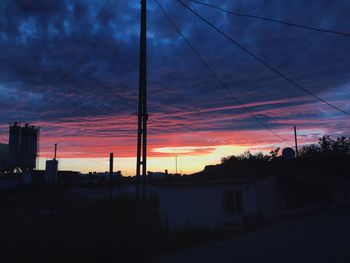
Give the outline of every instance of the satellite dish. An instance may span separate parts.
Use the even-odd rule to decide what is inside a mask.
[[[293,148],[289,147],[285,148],[284,148],[282,152],[282,155],[284,159],[289,160],[293,160],[291,159],[295,158],[295,150],[294,152]]]

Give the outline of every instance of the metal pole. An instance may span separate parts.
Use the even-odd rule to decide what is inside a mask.
[[[57,143],[55,144],[54,145],[55,149],[54,152],[54,160],[56,160],[57,154],[57,147],[58,143]]]
[[[53,165],[55,170],[54,171],[54,185],[56,182],[57,179],[58,181],[58,166],[57,155],[57,151],[58,143],[54,144],[54,163]]]
[[[112,199],[113,186],[112,184],[113,168],[113,153],[110,153],[109,166],[109,201],[113,200]]]
[[[296,126],[294,126],[294,131],[295,143],[296,157],[300,156],[299,155],[298,151],[297,136]]]
[[[146,40],[146,0],[141,0],[141,14],[140,37],[140,53],[139,76],[139,94],[138,117],[138,127],[137,150],[137,156],[136,179],[136,190],[137,198],[140,199],[140,176],[142,172],[142,199],[144,200],[146,197],[146,187],[147,165],[147,122],[148,118],[147,109],[147,70],[146,63],[147,65]],[[142,166],[142,171],[141,170],[141,164]]]
[[[140,180],[141,152],[141,146],[142,126],[142,94],[141,85],[139,85],[139,101],[138,118],[138,122],[137,141],[137,156],[136,175],[136,197],[139,201],[140,197]]]
[[[177,174],[177,155],[175,156],[176,170],[176,176]]]
[[[52,215],[54,215],[55,207],[55,202],[56,188],[57,170],[57,159],[56,161],[57,155],[57,147],[58,143],[57,143],[55,144],[54,145],[54,151],[53,166],[52,164],[53,169],[53,173],[52,190],[52,204],[51,211]]]
[[[143,141],[142,150],[143,148],[142,159],[142,197],[144,201],[146,197],[146,187],[147,165],[147,122],[148,118],[147,107],[147,56],[146,30],[146,0],[141,1],[141,40],[142,44],[141,49],[142,53],[141,58],[141,66],[142,70],[141,74],[142,76],[143,98]]]

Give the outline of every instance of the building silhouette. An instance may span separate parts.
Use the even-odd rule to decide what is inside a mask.
[[[36,160],[38,153],[38,148],[39,128],[26,124],[22,127],[15,121],[14,124],[10,125],[9,134],[8,156],[7,161],[7,166],[10,171],[18,170],[23,171],[28,171],[32,170],[36,168]]]

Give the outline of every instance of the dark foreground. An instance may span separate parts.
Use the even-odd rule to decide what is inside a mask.
[[[266,227],[256,231],[240,235],[234,238],[222,241],[213,242],[190,249],[184,250],[158,259],[157,262],[242,262],[248,263],[253,262],[286,263],[291,262],[312,262],[317,263],[342,262],[346,263],[350,262],[350,209],[347,209],[325,212],[318,214],[295,219],[275,225]]]
[[[7,191],[0,191],[0,262],[43,262],[47,263],[64,262],[149,262],[161,254],[165,254],[174,251],[227,236],[227,232],[217,231],[209,231],[205,229],[170,232],[166,231],[160,226],[159,221],[157,200],[150,200],[142,206],[131,197],[120,198],[115,200],[95,200],[85,199],[66,190],[57,189],[53,203],[51,188],[44,188],[34,189],[30,188]]]
[[[27,189],[11,191],[0,191],[0,262],[54,262],[149,262],[153,261],[164,262],[350,262],[350,209],[340,209],[292,219],[285,222],[265,227],[258,230],[248,226],[213,231],[206,229],[187,229],[175,232],[165,231],[158,222],[157,201],[152,200],[140,209],[140,205],[132,198],[113,200],[88,200],[64,190],[57,190],[53,203],[51,188]]]
[[[1,200],[0,205],[0,262],[76,262],[132,262],[147,261],[153,255],[147,251],[154,251],[154,245],[156,245],[159,231],[155,222],[145,222],[146,228],[142,222],[143,214],[138,212],[135,202],[130,199],[122,199],[111,202],[107,200],[85,200],[75,196],[66,191],[56,191],[54,210],[52,210],[52,197],[50,189],[28,189],[0,193]]]

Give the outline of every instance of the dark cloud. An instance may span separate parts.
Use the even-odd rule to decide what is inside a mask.
[[[68,121],[72,117],[78,123],[80,118],[94,118],[100,116],[121,116],[132,119],[137,108],[139,36],[139,1],[92,0],[88,1],[70,0],[5,0],[0,2],[0,90],[3,95],[0,99],[1,119],[2,124],[19,119],[33,122]],[[150,129],[153,134],[175,131],[179,132],[208,130],[219,131],[262,129],[245,111],[238,107],[227,109],[225,108],[237,104],[206,70],[168,22],[154,2],[149,1],[148,22],[148,52],[149,58],[148,71],[150,119]],[[349,50],[350,38],[318,32],[306,31],[268,22],[230,16],[221,12],[191,4],[194,9],[260,57],[318,95],[336,103],[339,107],[350,110],[346,100],[350,99],[350,55]],[[298,120],[316,120],[340,115],[330,108],[305,97],[306,93],[295,88],[228,41],[191,14],[175,1],[163,0],[162,4],[184,34],[227,85],[234,95],[249,106],[261,120],[277,130],[291,125]],[[209,2],[234,11],[259,15],[342,31],[348,30],[350,23],[347,12],[350,6],[348,1],[238,1],[213,1]],[[95,132],[110,135],[108,123],[102,127],[96,127]],[[134,132],[128,125],[121,133]],[[225,110],[209,110],[224,107]]]

